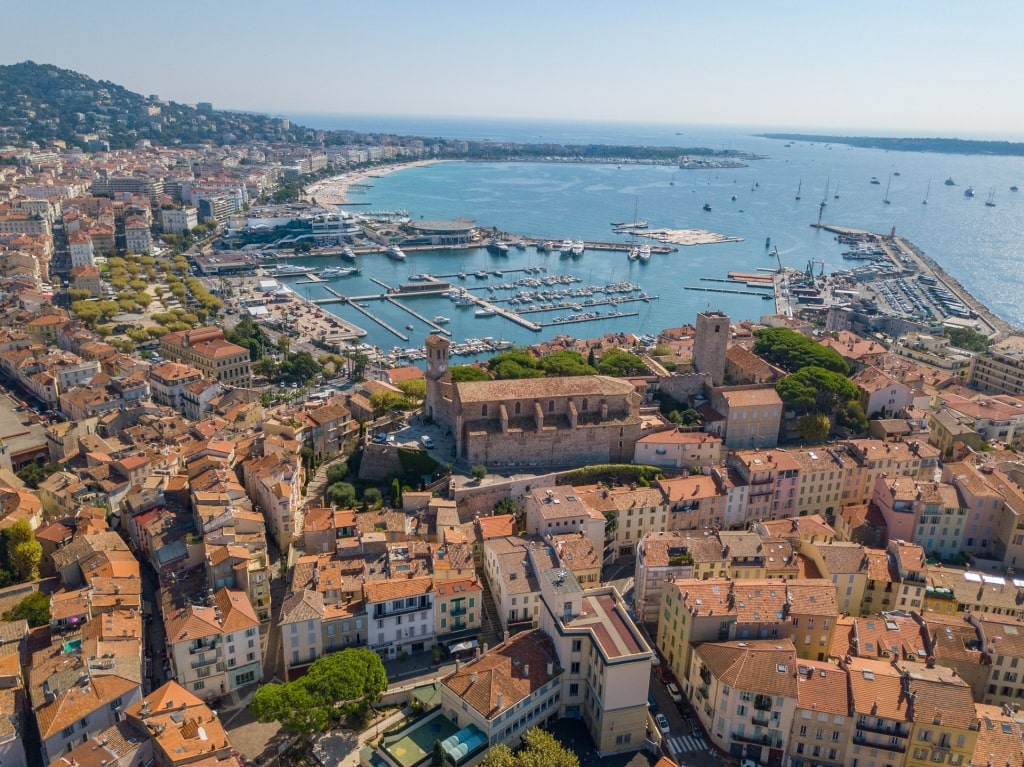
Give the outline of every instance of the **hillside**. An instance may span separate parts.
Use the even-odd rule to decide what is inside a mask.
[[[24,145],[32,140],[41,144],[56,139],[63,140],[70,146],[117,149],[131,147],[144,138],[161,145],[195,144],[210,141],[220,144],[239,143],[256,139],[299,143],[310,133],[299,125],[282,128],[282,121],[267,116],[212,110],[201,111],[191,106],[143,96],[110,82],[93,80],[87,76],[54,66],[28,61],[0,67],[0,144]]]

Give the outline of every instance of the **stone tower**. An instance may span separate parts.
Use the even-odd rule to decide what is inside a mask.
[[[424,413],[428,420],[437,421],[443,424],[450,418],[450,375],[449,370],[450,340],[438,335],[430,335],[424,340],[427,355],[425,372],[426,390]]]
[[[724,384],[727,346],[730,335],[730,319],[724,312],[708,310],[697,314],[693,353],[693,365],[696,372],[710,374],[713,387]]]

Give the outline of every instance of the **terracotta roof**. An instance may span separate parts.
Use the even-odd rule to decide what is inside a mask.
[[[629,395],[635,391],[633,385],[620,379],[600,375],[594,376],[581,376],[471,382],[462,382],[454,384],[459,401],[463,403],[490,403],[503,400],[523,400],[568,397]]]
[[[366,583],[364,587],[365,598],[368,603],[374,603],[426,594],[432,589],[433,581],[429,576],[409,579],[393,579]]]
[[[850,714],[847,674],[844,670],[831,663],[807,660],[797,662],[797,696],[799,708],[845,716]]]
[[[469,663],[442,681],[452,692],[489,720],[514,707],[561,674],[556,651],[550,638],[538,628],[516,635],[506,642],[494,648],[477,660]]]
[[[63,692],[52,702],[38,709],[36,715],[42,739],[47,739],[65,728],[78,722],[91,713],[110,704],[118,698],[139,687],[139,682],[112,675],[94,677]]]
[[[990,764],[994,767],[1020,767],[1024,762],[1024,730],[1017,714],[1007,714],[1001,707],[976,703],[974,709],[980,725],[971,764],[981,767]]]
[[[756,640],[741,642],[703,643],[695,646],[694,653],[720,682],[738,690],[796,699],[798,686],[795,674],[797,667],[796,649],[789,637],[776,640]]]

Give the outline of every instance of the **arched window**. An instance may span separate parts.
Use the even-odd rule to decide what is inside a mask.
[[[548,412],[553,414],[554,410],[554,406],[555,404],[553,400],[549,400],[548,407]]]
[[[515,403],[515,407],[514,409],[515,415],[520,415],[521,411],[521,405],[520,401]]]
[[[588,401],[585,397],[582,401],[582,411],[585,412],[588,410]]]
[[[487,417],[488,415],[488,406],[487,404],[483,404],[481,408],[481,416],[483,417]]]

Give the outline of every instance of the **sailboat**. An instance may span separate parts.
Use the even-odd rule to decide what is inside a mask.
[[[839,182],[837,182],[837,185],[835,189],[834,195],[834,199],[839,199]]]
[[[887,183],[887,188],[883,199],[883,203],[887,205],[891,203],[889,199],[889,191],[891,186],[891,182],[892,174],[890,174],[889,179]]]
[[[928,198],[930,191],[930,181],[929,179],[928,185],[926,189],[926,193],[922,202],[923,206],[928,204]]]
[[[798,188],[796,193],[795,198],[798,202],[801,198],[802,180],[802,178],[798,183]]]
[[[990,207],[995,207],[996,204],[994,200],[995,191],[993,187],[990,191],[988,198],[985,203],[985,206]]]
[[[823,208],[827,206],[827,200],[829,191],[830,183],[830,178],[831,177],[827,178],[825,190],[821,205],[820,207]]]

